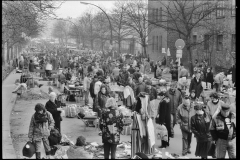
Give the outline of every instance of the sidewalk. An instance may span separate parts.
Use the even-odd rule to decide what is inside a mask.
[[[15,72],[14,71],[9,74],[9,76],[3,81],[2,86],[2,134],[2,141],[3,139],[2,145],[3,149],[2,147],[3,157],[1,158],[8,159],[14,159],[16,158],[16,154],[14,149],[13,147],[12,140],[10,134],[10,118],[12,109],[15,104],[16,99],[17,95],[12,93],[12,92],[16,86],[15,83],[14,85],[16,79],[19,79],[21,74],[15,74]]]

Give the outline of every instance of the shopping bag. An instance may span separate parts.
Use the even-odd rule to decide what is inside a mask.
[[[71,118],[72,118],[76,117],[77,113],[76,108],[76,106],[70,105],[66,107],[65,113],[66,117]]]
[[[23,156],[30,158],[35,154],[35,146],[33,142],[29,141],[24,145],[22,152]]]

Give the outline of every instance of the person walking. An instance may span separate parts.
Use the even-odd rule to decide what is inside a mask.
[[[230,106],[227,104],[223,104],[221,108],[221,110],[215,118],[214,117],[210,126],[210,132],[214,141],[216,142],[216,158],[222,159],[223,158],[224,159],[226,155],[226,152],[228,152],[228,155],[230,159],[235,159],[236,157],[236,114],[230,111]]]
[[[202,81],[200,79],[200,72],[197,72],[196,75],[191,81],[189,88],[189,93],[191,93],[193,89],[194,90],[195,90],[196,97],[199,98],[203,90],[202,83]]]
[[[211,93],[210,96],[211,100],[207,102],[207,111],[213,118],[217,116],[216,115],[220,112],[221,105],[225,103],[221,100],[219,98],[218,94],[215,92]]]
[[[48,61],[47,60],[45,69],[46,75],[46,77],[50,77],[51,76],[51,72],[53,68],[52,64]]]
[[[203,159],[207,159],[207,156],[214,156],[208,154],[211,147],[213,145],[212,138],[209,128],[210,127],[210,123],[212,119],[211,115],[204,111],[203,106],[204,105],[198,104],[194,106],[195,113],[196,113],[195,115],[191,117],[191,130],[195,136],[197,141],[196,151],[195,152],[195,156],[199,156]]]
[[[51,151],[51,146],[50,148],[48,137],[50,136],[50,132],[54,127],[54,120],[51,113],[47,111],[43,104],[39,103],[38,102],[35,106],[35,112],[31,118],[28,135],[29,139],[29,141],[33,141],[33,142],[35,146],[35,151],[36,159],[41,159],[41,140],[43,143],[43,145],[46,153],[47,159],[50,159]]]
[[[156,123],[162,125],[163,125],[167,128],[168,134],[168,141],[165,141],[163,139],[160,148],[167,148],[165,147],[169,146],[170,137],[172,137],[171,126],[171,113],[170,100],[166,94],[166,90],[164,89],[162,89],[158,95],[160,100],[160,102],[158,106],[157,116],[156,119]]]
[[[180,123],[180,128],[182,132],[182,155],[185,156],[188,154],[191,154],[190,148],[191,149],[192,132],[190,127],[191,121],[190,121],[192,116],[194,115],[194,108],[190,101],[188,93],[183,96],[182,102],[184,102],[178,107],[176,116],[176,120],[179,125]]]
[[[113,99],[112,97],[107,100],[105,107],[107,108],[103,110],[101,119],[100,120],[100,128],[102,132],[102,141],[104,145],[104,159],[109,159],[109,155],[111,151],[111,159],[115,159],[116,157],[116,150],[120,140],[120,135],[123,129],[123,116],[118,109],[117,104],[114,98]]]
[[[227,75],[226,71],[225,73],[223,72],[221,72],[219,73],[216,75],[215,74],[214,81],[214,87],[216,91],[216,92],[220,92],[221,89],[223,84],[223,80]]]
[[[172,139],[174,135],[174,131],[173,129],[176,123],[176,120],[177,108],[182,102],[181,92],[177,89],[176,84],[177,83],[173,81],[170,85],[170,89],[168,90],[166,94],[169,98],[170,99],[171,115],[171,125]]]
[[[59,130],[58,131],[61,133],[61,120],[62,122],[61,111],[64,109],[60,108],[60,104],[56,99],[57,96],[55,92],[51,92],[49,95],[49,98],[50,96],[48,103],[47,101],[45,107],[47,111],[51,113],[55,122],[55,128]]]

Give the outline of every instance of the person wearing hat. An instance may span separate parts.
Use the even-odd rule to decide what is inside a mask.
[[[55,128],[59,130],[60,134],[61,132],[61,124],[60,124],[62,120],[61,113],[61,111],[64,109],[60,108],[60,104],[59,101],[56,100],[57,96],[55,92],[51,92],[49,95],[49,101],[47,102],[46,103],[45,107],[47,111],[51,113],[55,122]]]
[[[199,72],[197,72],[196,75],[191,81],[189,88],[189,93],[191,93],[193,89],[194,90],[195,90],[196,97],[199,98],[203,90],[202,83],[201,79],[200,78],[201,73]]]
[[[33,141],[34,145],[35,145],[36,159],[41,159],[41,146],[42,146],[41,142],[42,140],[43,144],[46,154],[47,157],[46,158],[50,159],[51,151],[51,146],[50,148],[48,137],[50,136],[50,132],[54,127],[54,121],[53,117],[51,113],[47,111],[43,104],[39,103],[35,105],[35,112],[32,117],[31,120],[28,133],[29,141]]]
[[[236,157],[236,114],[230,111],[230,105],[223,103],[220,111],[215,118],[214,117],[210,126],[210,131],[213,139],[216,143],[216,158],[225,158],[227,152],[230,159],[235,159]]]
[[[100,128],[102,132],[102,142],[104,145],[104,159],[109,159],[109,156],[111,150],[111,159],[115,159],[116,157],[116,148],[120,141],[120,135],[123,129],[123,117],[122,113],[118,110],[117,104],[114,98],[112,98],[112,97],[108,99],[106,103],[105,108],[102,113],[102,116],[100,120]]]
[[[213,144],[212,137],[209,129],[212,118],[210,114],[206,112],[205,111],[202,104],[196,104],[194,107],[195,113],[196,113],[195,115],[191,117],[191,130],[195,136],[197,141],[196,151],[195,152],[195,156],[199,156],[203,158],[201,159],[207,159],[207,156],[214,156],[208,154],[210,149]]]
[[[158,148],[167,148],[165,147],[169,146],[170,137],[172,137],[171,126],[171,113],[170,100],[166,94],[166,91],[168,91],[164,88],[162,88],[158,94],[158,98],[160,101],[158,106],[157,115],[155,121],[158,124],[163,125],[167,128],[168,134],[168,141],[164,141],[163,139],[161,144],[163,144]]]
[[[190,121],[191,117],[195,114],[193,104],[192,105],[188,94],[184,94],[182,100],[182,104],[178,107],[176,116],[176,120],[179,125],[180,123],[180,128],[182,132],[182,155],[185,156],[188,154],[191,154],[191,150],[190,152],[191,147],[192,133],[190,126]]]
[[[210,99],[212,100],[208,101],[207,106],[208,111],[210,115],[214,118],[220,111],[221,106],[224,102],[223,101],[219,99],[218,93],[214,92],[210,94]]]

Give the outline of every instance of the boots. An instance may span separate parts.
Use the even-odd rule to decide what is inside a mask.
[[[35,153],[36,155],[36,159],[41,159],[41,152],[37,152]]]

